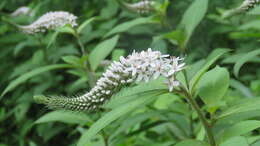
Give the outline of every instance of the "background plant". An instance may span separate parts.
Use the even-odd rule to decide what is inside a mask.
[[[98,0],[86,1],[69,1],[59,0],[53,1],[1,0],[0,5],[1,19],[0,23],[1,69],[0,87],[1,93],[0,119],[1,123],[0,132],[0,145],[94,145],[175,145],[179,146],[200,145],[208,145],[206,133],[196,111],[187,103],[187,96],[192,95],[209,123],[217,145],[225,146],[255,146],[259,145],[259,99],[260,91],[259,56],[258,40],[259,36],[259,8],[234,16],[224,19],[224,13],[241,5],[243,0],[218,1],[196,0],[177,1],[155,0],[154,11],[145,14],[134,11],[128,10],[116,0],[102,1]],[[185,72],[179,74],[178,78],[184,86],[184,90],[188,95],[182,94],[159,92],[148,92],[152,90],[164,88],[162,80],[158,80],[131,86],[124,89],[114,96],[111,101],[104,106],[105,112],[87,113],[78,113],[62,111],[50,111],[42,105],[34,104],[33,95],[43,94],[48,95],[58,94],[71,96],[89,91],[97,79],[106,69],[108,63],[128,54],[134,49],[138,51],[145,50],[149,47],[174,56],[183,56],[187,65]],[[49,11],[67,11],[77,16],[79,26],[75,28],[68,26],[36,35],[26,35],[18,30],[16,25],[27,25]],[[11,13],[21,6],[29,6],[32,10],[30,15],[10,16]],[[123,1],[131,5],[139,1]]]

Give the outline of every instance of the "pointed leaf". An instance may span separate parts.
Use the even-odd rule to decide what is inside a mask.
[[[92,70],[95,71],[102,60],[106,58],[114,48],[116,45],[119,38],[119,36],[117,35],[112,38],[104,41],[97,45],[94,49],[90,54],[89,56],[89,60],[91,67]]]
[[[56,121],[65,123],[74,124],[82,124],[82,125],[86,123],[87,122],[91,121],[87,115],[82,113],[74,113],[70,111],[53,111],[46,114],[41,117],[34,123],[38,124],[50,122],[54,122]]]
[[[123,23],[120,24],[115,27],[104,36],[107,37],[112,35],[118,33],[124,32],[133,27],[139,25],[153,22],[151,20],[151,18],[136,18],[138,19],[134,19],[134,20]]]
[[[90,18],[86,20],[79,26],[77,30],[78,34],[80,34],[85,27],[96,19],[97,18],[94,17]]]
[[[20,76],[14,80],[12,81],[11,82],[5,89],[1,95],[2,98],[7,92],[8,92],[12,90],[19,85],[29,79],[34,76],[51,70],[65,68],[70,68],[71,66],[72,65],[64,64],[57,64],[53,65],[50,65],[37,68]]]
[[[188,42],[194,30],[198,25],[205,15],[207,11],[208,5],[208,0],[195,0],[189,7],[184,14],[180,24],[184,27],[186,34],[185,45]]]
[[[230,50],[226,49],[217,49],[213,51],[209,56],[205,62],[206,62],[202,68],[195,74],[189,83],[189,86],[192,93],[193,93],[195,89],[198,82],[202,76],[209,68],[216,60],[224,54],[228,52]]]
[[[205,73],[200,80],[198,86],[199,84],[198,93],[199,95],[206,105],[210,108],[216,107],[217,109],[217,103],[218,105],[221,101],[221,100],[225,94],[229,86],[229,82],[230,76],[229,78],[229,73],[226,68],[218,67],[218,66],[213,69]],[[212,112],[216,111],[214,110],[214,108]]]
[[[260,55],[260,50],[258,49],[259,50],[255,50],[248,53],[244,55],[240,58],[241,59],[237,61],[234,67],[234,73],[236,77],[238,77],[240,69],[245,63],[249,61],[253,58],[259,55]]]
[[[258,97],[254,97],[256,98],[250,98],[249,100],[249,98],[241,100],[241,101],[225,110],[224,112],[217,117],[218,119],[227,117],[228,116],[241,113],[250,111],[259,110],[260,110],[260,98]]]
[[[245,134],[251,131],[260,127],[260,121],[254,120],[246,120],[248,121],[243,121],[236,124],[231,127],[228,128],[224,130],[222,134],[221,133],[220,142],[223,142],[231,138],[231,137],[238,136]]]
[[[220,146],[249,146],[249,145],[246,138],[241,136],[236,136],[238,137],[233,137],[224,142],[225,143],[220,144]]]

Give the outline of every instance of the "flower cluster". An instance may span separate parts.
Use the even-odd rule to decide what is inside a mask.
[[[20,26],[20,29],[24,32],[30,34],[34,34],[40,32],[44,32],[47,30],[51,30],[55,29],[59,27],[61,27],[67,24],[70,24],[72,27],[77,26],[76,19],[78,18],[72,14],[71,14],[67,12],[59,11],[55,11],[57,12],[49,12],[40,17],[40,18],[31,24],[27,26]]]
[[[239,8],[240,9],[246,11],[247,11],[253,8],[258,4],[260,3],[260,0],[245,0]]]
[[[32,16],[32,13],[30,8],[28,7],[22,6],[24,7],[21,7],[17,9],[12,13],[11,14],[12,17],[16,17],[21,15],[25,15]]]
[[[143,51],[139,53],[135,52],[125,58],[121,56],[119,62],[115,61],[109,66],[107,70],[97,82],[95,87],[93,88],[87,93],[81,96],[74,98],[65,98],[61,97],[55,98],[51,97],[45,98],[39,97],[35,99],[39,102],[46,104],[52,108],[64,108],[69,110],[80,111],[91,111],[96,109],[111,97],[115,93],[121,88],[125,85],[135,82],[143,81],[147,82],[152,79],[156,79],[161,76],[166,77],[166,82],[169,88],[169,91],[171,91],[180,84],[175,77],[177,72],[183,69],[185,63],[179,63],[182,59],[178,57],[171,57],[168,55],[162,55],[161,52],[148,49],[147,51]]]
[[[142,1],[135,3],[131,4],[123,2],[120,3],[125,6],[125,7],[131,11],[141,14],[145,14],[149,13],[155,9],[153,8],[154,2],[149,0],[148,0],[142,0]]]

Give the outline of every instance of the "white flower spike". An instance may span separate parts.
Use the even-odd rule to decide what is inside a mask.
[[[39,102],[47,105],[52,108],[64,108],[69,110],[80,111],[86,111],[95,110],[101,106],[105,101],[109,100],[112,95],[120,90],[123,86],[134,82],[138,82],[142,81],[147,82],[152,79],[156,79],[160,76],[166,77],[166,84],[168,85],[170,93],[176,87],[180,84],[176,79],[176,73],[180,71],[184,68],[185,63],[178,63],[184,59],[177,57],[169,57],[169,55],[163,55],[158,51],[152,51],[150,47],[147,51],[143,51],[139,53],[134,52],[130,55],[125,58],[120,56],[120,61],[112,63],[108,69],[97,82],[95,87],[93,88],[87,93],[81,96],[74,98],[48,97],[38,96],[34,99]]]
[[[20,26],[20,29],[24,32],[29,34],[33,34],[41,32],[45,32],[47,30],[51,30],[55,29],[59,27],[61,27],[67,24],[69,24],[73,27],[77,26],[77,25],[76,21],[77,17],[70,13],[62,11],[58,11],[54,12],[49,12],[45,14],[39,18],[34,22],[31,24],[27,26]]]

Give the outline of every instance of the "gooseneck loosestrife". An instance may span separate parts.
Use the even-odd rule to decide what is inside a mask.
[[[49,12],[45,14],[36,20],[36,21],[29,25],[25,26],[19,26],[20,29],[25,33],[31,34],[35,34],[40,32],[44,32],[47,30],[51,30],[55,29],[59,27],[61,27],[67,24],[69,24],[73,27],[77,26],[77,25],[76,21],[77,17],[70,13],[62,11],[57,11],[53,12]]]
[[[83,95],[78,97],[72,98],[59,97],[55,97],[35,96],[35,100],[41,103],[45,104],[51,108],[65,109],[69,110],[78,111],[91,111],[96,110],[114,94],[124,86],[131,83],[143,81],[147,82],[152,79],[156,79],[161,76],[163,76],[167,79],[165,81],[169,88],[169,91],[171,91],[180,84],[175,77],[177,72],[181,71],[185,64],[180,62],[183,58],[175,57],[171,57],[168,55],[163,55],[158,51],[153,51],[149,48],[147,51],[143,51],[139,53],[135,52],[125,58],[121,56],[119,61],[114,62],[108,67],[107,71],[103,73],[102,77],[98,80],[96,84],[90,91]]]
[[[92,88],[89,92],[86,93],[81,96],[74,97],[72,98],[60,96],[46,96],[42,95],[34,96],[35,101],[39,103],[44,104],[53,109],[62,109],[74,111],[85,111],[89,112],[98,110],[106,102],[123,87],[130,84],[135,82],[137,83],[142,81],[147,82],[153,79],[156,79],[161,76],[165,78],[165,82],[168,86],[170,92],[174,91],[175,87],[180,87],[181,91],[176,89],[176,91],[186,96],[187,100],[198,114],[198,116],[204,127],[206,131],[211,146],[216,146],[215,142],[214,137],[212,133],[211,128],[200,108],[189,92],[189,90],[184,89],[180,82],[176,78],[176,74],[185,68],[185,63],[182,62],[183,58],[160,54],[162,53],[158,51],[153,51],[149,48],[147,51],[137,52],[134,51],[132,54],[126,57],[121,56],[119,61],[114,61],[97,81],[96,84],[89,82]],[[69,24],[73,27],[77,25],[76,21],[77,17],[67,12],[60,11],[56,12],[50,12],[42,16],[37,20],[31,24],[27,26],[19,26],[24,32],[30,34],[34,34],[39,32],[43,32],[47,30],[51,30]],[[80,46],[84,55],[84,47],[79,38],[78,34],[76,34]],[[87,65],[86,67],[89,78],[94,78],[94,75],[90,75],[91,71]],[[142,6],[146,2],[138,3],[140,4],[131,5],[137,7]],[[142,13],[146,11],[139,11]]]
[[[238,7],[227,11],[223,14],[223,18],[227,18],[237,14],[239,14],[249,11],[255,7],[259,4],[260,4],[260,0],[244,0],[242,4]]]

